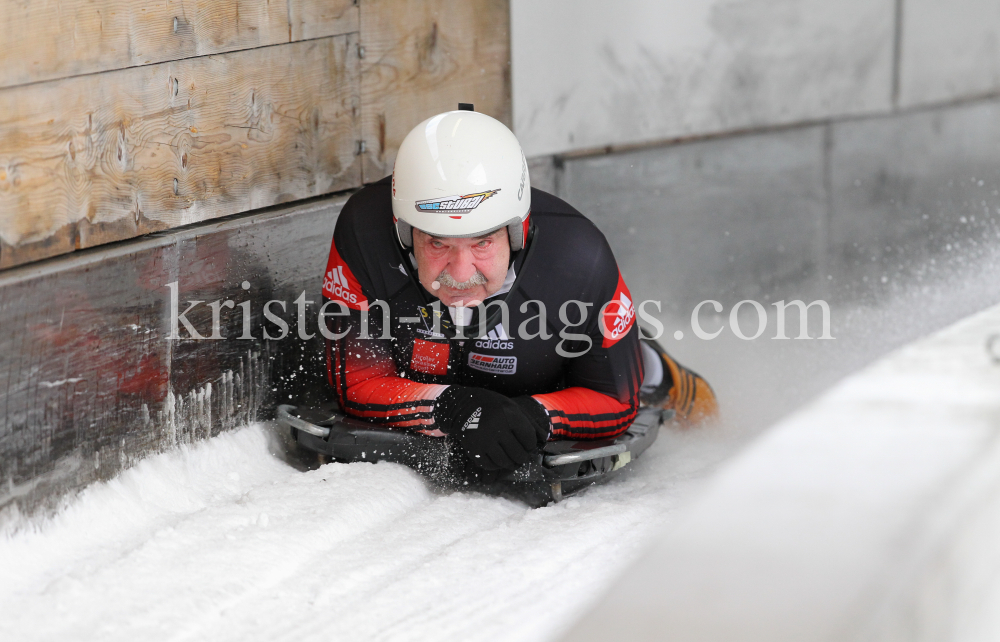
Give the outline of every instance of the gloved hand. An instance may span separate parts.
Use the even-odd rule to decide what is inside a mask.
[[[548,437],[550,427],[547,415],[541,405],[529,396],[513,398],[482,388],[451,385],[436,399],[433,414],[436,426],[457,443],[472,464],[485,470],[512,470],[527,462]]]

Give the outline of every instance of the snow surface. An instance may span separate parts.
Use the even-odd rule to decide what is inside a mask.
[[[718,444],[738,441],[721,427],[695,433],[666,429],[628,476],[556,505],[536,509],[508,500],[457,492],[438,493],[412,470],[396,464],[329,464],[304,473],[275,456],[279,442],[266,426],[256,425],[144,461],[112,481],[91,486],[74,503],[35,529],[0,540],[0,639],[9,640],[390,640],[404,639],[521,640],[547,639],[566,627],[662,524],[671,519],[680,501],[726,452]]]
[[[677,524],[617,582],[567,638],[575,640],[628,639],[719,640],[790,642],[861,640],[1000,640],[1000,370],[1000,354],[988,347],[1000,338],[1000,305],[899,350],[840,383],[800,411],[782,421],[719,471]]]

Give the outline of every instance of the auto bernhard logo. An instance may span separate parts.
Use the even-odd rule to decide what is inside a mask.
[[[469,353],[468,366],[473,369],[492,374],[511,375],[515,374],[517,369],[517,357],[511,356],[497,356],[474,353]]]
[[[415,201],[415,206],[418,212],[439,212],[451,215],[467,214],[477,207],[484,201],[498,193],[499,189],[471,194]]]

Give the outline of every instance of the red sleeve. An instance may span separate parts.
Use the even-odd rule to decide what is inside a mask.
[[[636,397],[630,397],[628,402],[620,402],[615,398],[588,388],[580,387],[572,387],[557,392],[533,395],[547,410],[552,426],[552,436],[567,439],[593,439],[612,438],[625,431],[633,421],[638,411],[638,403]]]
[[[372,295],[371,278],[359,256],[355,256],[353,267],[337,248],[337,239],[344,236],[352,240],[351,217],[342,215],[338,223],[325,272],[322,291],[325,299],[338,302],[347,307],[350,312],[348,317],[335,316],[333,331],[338,335],[347,332],[344,338],[326,341],[327,379],[336,392],[339,405],[344,412],[371,422],[390,426],[433,430],[432,404],[446,386],[423,384],[398,376],[388,342],[378,339],[360,339],[359,332],[361,321],[360,312]],[[381,334],[380,329],[373,332],[374,337]],[[357,243],[347,243],[354,248]]]
[[[435,399],[448,386],[420,383],[398,376],[388,348],[380,344],[379,340],[353,340],[345,338],[335,341],[327,341],[327,367],[329,382],[335,389],[341,409],[349,414],[372,422],[391,426],[433,430],[432,407]]]

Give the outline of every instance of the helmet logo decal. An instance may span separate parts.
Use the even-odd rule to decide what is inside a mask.
[[[439,211],[450,215],[455,214],[465,214],[471,211],[477,207],[485,200],[498,193],[500,189],[471,194],[423,200],[419,200],[415,202],[416,209],[421,212],[434,211]]]
[[[525,184],[527,176],[527,168],[526,161],[522,155],[522,171],[518,193],[518,200],[521,201],[524,193]]]

